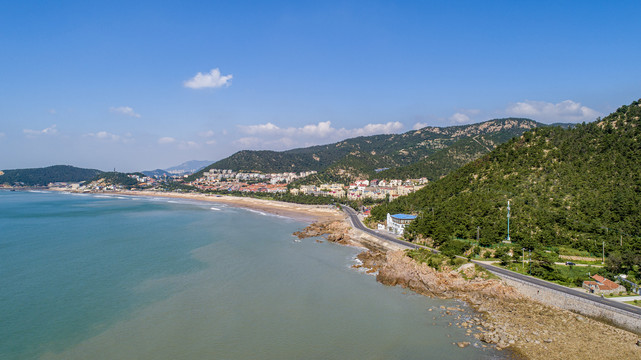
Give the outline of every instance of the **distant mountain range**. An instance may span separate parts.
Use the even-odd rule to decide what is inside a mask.
[[[205,161],[191,160],[193,161],[188,161],[176,166],[171,167],[166,169],[160,169],[145,171],[141,172],[147,176],[158,176],[185,175],[189,175],[194,173],[198,171],[211,164],[212,164],[212,161]]]
[[[56,165],[51,167],[7,170],[1,170],[0,180],[0,184],[16,185],[23,186],[45,186],[50,183],[55,182],[76,182],[87,181],[92,179],[103,172],[95,169],[87,169],[66,165]]]
[[[347,139],[336,143],[282,151],[241,151],[214,163],[210,161],[189,161],[173,167],[141,172],[148,176],[192,175],[190,179],[201,176],[204,171],[214,168],[248,172],[254,171],[266,173],[297,172],[314,170],[319,173],[304,179],[302,183],[334,182],[347,182],[357,178],[401,179],[425,177],[432,181],[437,179],[493,150],[497,146],[534,128],[546,125],[525,118],[505,118],[491,120],[476,124],[446,127],[428,127],[399,134],[377,135]],[[39,169],[6,170],[0,177],[0,183],[12,184],[18,182],[31,186],[63,181],[70,182],[91,180],[102,171],[64,166],[56,166]]]
[[[45,186],[50,183],[61,182],[73,182],[92,181],[102,177],[108,179],[118,176],[126,180],[126,174],[122,173],[104,172],[100,170],[80,168],[68,165],[56,165],[48,167],[4,170],[0,171],[0,184],[24,186]],[[210,164],[212,161],[188,161],[179,165],[163,170],[146,171],[142,173],[135,173],[141,175],[143,174],[148,176],[159,175],[181,175],[190,174],[197,171]]]
[[[346,181],[356,178],[408,178],[425,177],[434,180],[471,161],[489,152],[498,145],[533,128],[547,125],[529,119],[519,118],[504,118],[491,120],[476,124],[446,127],[428,127],[399,134],[377,135],[347,139],[336,143],[315,146],[284,151],[240,151],[226,158],[216,162],[195,173],[192,178],[200,176],[203,172],[213,168],[270,173],[279,172],[295,172],[315,170],[320,173],[305,180],[307,182]],[[376,172],[386,168],[390,170]]]

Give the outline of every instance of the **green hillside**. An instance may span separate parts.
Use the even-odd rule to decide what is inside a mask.
[[[361,176],[366,177],[372,176],[376,168],[394,168],[406,166],[423,160],[433,154],[454,144],[460,140],[475,137],[482,137],[504,133],[490,141],[501,142],[535,127],[543,125],[528,119],[508,118],[491,120],[477,124],[447,127],[429,127],[400,134],[367,136],[354,138],[335,143],[279,152],[275,151],[240,151],[207,167],[194,175],[194,179],[211,168],[239,171],[279,172],[296,172],[313,170],[328,173],[319,175],[322,178],[336,178]]]
[[[0,175],[0,184],[32,186],[45,186],[50,183],[55,182],[78,182],[90,180],[103,171],[98,170],[79,168],[67,165],[57,165],[49,167],[38,168],[3,170],[4,175]]]
[[[418,218],[407,230],[408,237],[421,236],[431,238],[438,244],[452,237],[472,239],[476,237],[477,227],[480,227],[481,243],[487,245],[499,242],[507,237],[507,200],[511,202],[510,236],[512,241],[527,247],[546,245],[562,245],[600,254],[604,242],[606,253],[633,254],[641,264],[641,108],[638,100],[629,105],[622,107],[602,120],[565,129],[558,127],[539,127],[500,146],[492,152],[469,164],[413,194],[372,209],[372,219],[382,221],[387,212],[408,212],[420,214]]]
[[[524,131],[508,131],[510,130],[486,135],[479,135],[459,140],[448,147],[438,151],[427,157],[417,162],[404,166],[383,171],[375,176],[380,179],[402,179],[426,177],[428,180],[433,181],[437,180],[451,172],[491,151],[499,145],[507,141],[516,136],[520,136]]]
[[[142,177],[146,176],[142,173],[132,173],[110,172],[104,172],[97,175],[89,181],[103,182],[106,185],[134,186],[138,184],[137,180],[128,176],[129,175],[136,175]]]

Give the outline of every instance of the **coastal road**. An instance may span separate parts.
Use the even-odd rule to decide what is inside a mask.
[[[417,249],[418,248],[425,248],[425,247],[395,238],[395,237],[387,234],[383,234],[366,227],[360,220],[355,210],[350,207],[340,204],[343,211],[347,213],[351,220],[352,225],[356,228],[369,234],[381,239],[401,245],[407,248]]]
[[[631,305],[623,303],[581,292],[553,283],[543,280],[511,271],[506,269],[481,262],[473,261],[472,262],[496,274],[505,276],[530,284],[554,290],[580,299],[584,301],[595,303],[600,306],[612,308],[617,311],[626,313],[639,318],[641,321],[641,307]],[[422,248],[430,250],[435,253],[439,251],[427,247],[407,242],[386,234],[382,234],[364,226],[354,209],[341,204],[342,209],[347,213],[354,227],[380,239],[392,242],[413,249]]]

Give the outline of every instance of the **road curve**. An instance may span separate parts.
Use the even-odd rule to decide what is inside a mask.
[[[484,268],[497,274],[504,275],[529,284],[543,287],[557,291],[580,299],[584,301],[595,303],[603,306],[612,308],[617,311],[626,313],[641,319],[641,307],[634,306],[627,304],[614,301],[579,292],[560,285],[536,278],[511,271],[506,269],[476,261],[471,261]],[[425,248],[437,253],[439,251],[401,240],[389,235],[379,233],[364,226],[358,217],[356,211],[350,207],[344,205],[340,205],[343,210],[347,213],[354,227],[380,239],[392,242],[412,249]]]

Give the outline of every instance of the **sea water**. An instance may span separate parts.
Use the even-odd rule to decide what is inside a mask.
[[[358,249],[307,239],[297,242],[291,234],[307,225],[301,221],[217,204],[173,199],[35,192],[0,191],[0,359],[432,359],[502,358],[508,355],[486,347],[452,324],[461,320],[443,314],[440,306],[466,306],[461,303],[423,297],[399,288],[382,286],[372,276],[352,268]],[[472,345],[462,349],[453,344],[468,340]]]

